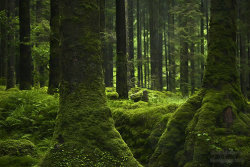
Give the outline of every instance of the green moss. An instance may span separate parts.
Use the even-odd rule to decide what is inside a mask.
[[[134,109],[132,108],[128,109],[118,108],[113,110],[112,113],[115,121],[115,125],[117,129],[120,133],[122,137],[128,145],[133,153],[135,158],[145,166],[148,162],[151,155],[152,155],[157,143],[165,128],[169,119],[178,106],[174,104],[170,105],[160,106],[148,106],[146,102],[138,102],[137,104],[142,104],[142,106]]]
[[[179,159],[176,159],[175,155],[184,148],[185,136],[185,129],[187,128],[188,124],[192,119],[197,110],[200,108],[204,92],[202,91],[197,94],[189,99],[188,100],[188,101],[179,107],[173,114],[173,115],[168,122],[167,126],[158,143],[155,151],[150,160],[150,166],[155,167],[164,166],[168,166],[173,167],[178,165]],[[177,158],[179,158],[178,155]]]
[[[30,157],[32,156],[26,155],[28,156],[15,157],[17,156],[6,156],[0,157],[0,166],[3,167],[31,167],[35,165],[36,163],[37,165],[37,159]]]
[[[118,93],[116,92],[106,92],[106,95],[108,99],[113,100],[120,98],[119,97]]]
[[[35,155],[35,145],[31,142],[27,140],[21,139],[23,140],[8,140],[0,141],[0,156],[4,156],[8,155],[13,156],[20,156],[31,155]]]

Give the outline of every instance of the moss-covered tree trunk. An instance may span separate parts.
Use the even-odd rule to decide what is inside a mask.
[[[19,6],[20,34],[20,80],[20,89],[23,90],[31,89],[32,85],[32,59],[31,54],[30,35],[30,0],[20,0],[19,2]]]
[[[60,166],[65,167],[89,167],[98,166],[102,167],[121,166],[141,166],[133,157],[132,153],[115,128],[110,109],[107,107],[105,93],[105,89],[103,80],[102,63],[100,54],[101,52],[99,16],[99,8],[98,1],[88,0],[61,0],[60,4],[62,8],[61,25],[62,61],[62,80],[60,92],[60,106],[58,114],[53,138],[52,147],[41,164],[41,167],[56,167]]]
[[[208,56],[202,90],[191,98],[176,110],[168,124],[166,129],[159,140],[157,148],[151,158],[150,163],[150,167],[202,167],[221,166],[226,165],[227,159],[231,159],[231,166],[250,166],[249,151],[250,139],[249,134],[250,130],[249,117],[245,114],[246,100],[241,92],[236,57],[236,0],[211,0],[211,18],[209,35]],[[229,157],[232,152],[238,157],[235,158]],[[223,155],[223,159],[218,159],[218,155]]]
[[[51,10],[50,25],[51,29],[50,40],[50,58],[49,63],[50,67],[49,72],[49,80],[48,93],[51,94],[58,92],[60,80],[61,73],[60,64],[60,58],[59,33],[59,1],[57,0],[51,0],[50,3]]]

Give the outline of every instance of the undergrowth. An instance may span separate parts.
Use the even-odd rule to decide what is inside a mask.
[[[34,145],[34,154],[26,153],[18,155],[0,155],[0,167],[26,167],[37,166],[37,164],[44,155],[50,146],[50,142],[53,134],[53,130],[57,113],[58,112],[59,102],[58,94],[52,96],[47,94],[47,88],[36,89],[24,91],[20,91],[16,88],[6,91],[4,86],[0,86],[0,143],[5,143],[11,141],[18,143],[25,141],[28,141]],[[156,145],[165,127],[168,120],[177,107],[186,100],[175,94],[168,92],[161,92],[148,90],[148,102],[140,101],[135,103],[132,99],[124,100],[119,100],[116,93],[113,88],[107,88],[106,93],[108,98],[107,102],[109,107],[111,108],[116,127],[132,151],[135,157],[144,164],[146,164]],[[145,89],[132,89],[129,94],[131,95],[136,92],[147,90]],[[0,149],[7,149],[0,145]],[[21,151],[27,147],[20,147]]]

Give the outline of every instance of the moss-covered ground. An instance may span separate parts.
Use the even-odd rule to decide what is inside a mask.
[[[217,92],[212,92],[204,97],[204,92],[201,92],[188,100],[183,98],[179,95],[164,91],[161,92],[137,88],[130,91],[128,95],[139,95],[146,90],[148,93],[148,101],[142,101],[134,102],[134,100],[119,100],[115,90],[107,87],[106,92],[108,99],[108,105],[112,112],[116,128],[120,133],[122,137],[131,150],[135,158],[144,166],[161,166],[161,159],[168,162],[170,167],[176,162],[180,163],[173,165],[180,166],[191,167],[195,166],[194,161],[190,161],[189,157],[199,158],[202,152],[202,148],[194,145],[209,147],[214,152],[209,156],[215,160],[219,160],[221,156],[225,156],[229,159],[223,166],[232,166],[230,159],[244,160],[244,165],[250,165],[250,141],[249,132],[250,114],[249,109],[243,112],[236,112],[234,125],[228,129],[226,125],[223,124],[223,120],[215,120],[215,127],[209,128],[213,133],[197,128],[204,126],[201,121],[198,127],[198,117],[203,117],[206,108],[213,108],[214,106],[203,105],[209,101],[215,104],[220,102],[213,101]],[[0,167],[37,167],[46,152],[51,146],[51,142],[55,120],[58,110],[58,94],[51,96],[46,93],[46,88],[23,91],[13,89],[6,91],[4,87],[0,87]],[[91,161],[87,160],[91,157],[87,157],[83,152],[82,157],[74,157],[74,149],[69,155],[70,159],[75,159],[80,163],[85,163],[92,166]],[[95,157],[102,156],[108,157],[111,155],[99,155],[97,151]],[[67,162],[62,160],[62,166],[67,166]],[[165,155],[170,153],[171,151],[172,157],[165,157]],[[157,164],[150,164],[154,160],[158,162]],[[101,162],[96,166],[103,166]],[[166,153],[161,153],[163,148]],[[224,96],[218,98],[224,99]],[[210,121],[204,121],[206,124]],[[123,161],[123,159],[114,161]],[[170,129],[167,127],[175,127]],[[162,148],[158,146],[162,144]]]

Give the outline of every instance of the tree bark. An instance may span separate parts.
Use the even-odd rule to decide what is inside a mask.
[[[247,139],[243,141],[249,140],[249,123],[243,121],[244,117],[248,117],[245,111],[247,104],[246,100],[241,92],[239,79],[240,79],[237,68],[236,51],[236,0],[229,1],[227,0],[212,0],[211,7],[211,18],[209,35],[208,54],[207,63],[203,83],[203,88],[195,95],[190,98],[176,110],[169,122],[166,129],[159,140],[157,147],[150,160],[150,167],[168,166],[169,167],[181,167],[185,166],[196,167],[207,167],[216,166],[222,164],[217,164],[212,161],[214,153],[217,153],[219,147],[220,153],[226,153],[230,149],[237,150],[241,153],[238,158],[243,160],[243,164],[240,164],[236,161],[232,162],[232,166],[249,166],[248,155],[242,151],[248,147],[248,142],[232,144],[241,139],[242,137]],[[231,140],[233,136],[233,142],[224,142]]]
[[[56,122],[55,130],[52,142],[53,148],[48,152],[40,167],[77,166],[77,167],[94,166],[100,163],[102,167],[118,166],[141,166],[134,158],[128,147],[122,139],[120,135],[114,126],[114,122],[111,115],[111,112],[107,105],[105,94],[105,88],[103,80],[102,60],[100,54],[101,53],[100,36],[99,13],[98,1],[87,0],[75,1],[61,0],[60,5],[62,8],[61,18],[62,60],[62,81],[60,89],[60,107]]]
[[[128,34],[129,45],[129,49],[128,53],[129,55],[128,59],[129,63],[128,65],[129,71],[129,86],[131,87],[135,87],[135,80],[134,59],[134,24],[134,4],[133,0],[128,0],[128,30],[129,36]]]
[[[175,22],[174,21],[175,17],[171,10],[172,9],[174,8],[175,4],[174,5],[175,0],[170,0],[169,7],[170,5],[170,7],[168,11],[168,46],[169,64],[169,89],[171,92],[175,92],[176,90],[176,78],[175,80],[176,75],[176,71],[175,56],[175,46],[174,42],[175,30],[174,26]]]
[[[1,30],[1,31],[0,54],[0,83],[1,85],[5,85],[7,68],[7,63],[6,59],[7,55],[7,31],[6,22],[5,24],[3,19],[0,26]],[[6,0],[1,0],[0,3],[0,11],[3,12],[7,17],[6,9],[7,11],[7,4]]]
[[[150,45],[151,71],[151,89],[156,90],[161,90],[160,80],[159,75],[159,69],[158,65],[160,64],[159,61],[160,61],[159,58],[159,0],[149,0],[149,10],[150,20],[149,18],[150,26]]]
[[[19,9],[20,29],[20,89],[22,90],[26,90],[31,89],[32,85],[32,59],[31,55],[30,36],[30,0],[20,0],[19,3]]]
[[[50,54],[49,67],[50,65],[49,74],[49,80],[48,93],[51,94],[57,93],[59,88],[61,73],[61,64],[60,53],[61,55],[60,49],[60,45],[59,24],[59,16],[60,18],[59,9],[59,4],[60,6],[59,0],[51,0],[51,4],[50,2],[51,8],[51,12],[50,25],[51,29],[50,40]]]
[[[8,36],[8,49],[7,66],[7,72],[6,85],[6,89],[14,88],[15,86],[15,49],[16,51],[15,44],[14,26],[10,21],[9,26],[9,32],[7,36]],[[15,2],[13,1],[8,1],[8,19],[10,20],[14,18],[15,14]]]
[[[124,99],[128,98],[128,94],[127,75],[127,66],[126,47],[126,27],[125,22],[126,24],[125,15],[125,0],[116,0],[116,27],[117,47],[117,51],[116,70],[116,90],[119,95],[119,98],[124,98]]]
[[[188,75],[189,77],[188,68],[188,50],[187,31],[187,16],[182,15],[180,21],[180,27],[182,30],[180,33],[180,89],[183,97],[187,97],[189,95],[188,84]]]

